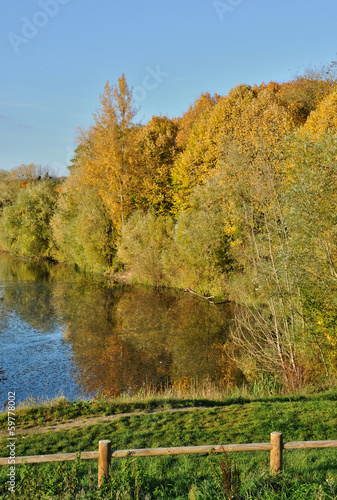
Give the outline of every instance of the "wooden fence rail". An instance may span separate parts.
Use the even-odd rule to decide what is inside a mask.
[[[283,450],[300,449],[327,448],[332,448],[337,447],[337,440],[284,442],[282,433],[278,432],[272,432],[270,436],[270,442],[266,443],[235,444],[202,446],[159,448],[122,450],[111,450],[111,442],[108,440],[99,441],[99,450],[90,452],[73,453],[33,456],[15,457],[15,464],[30,463],[43,463],[75,460],[78,455],[81,460],[98,459],[98,484],[100,485],[103,478],[108,476],[112,458],[120,458],[140,456],[158,456],[188,454],[198,454],[228,452],[265,451],[270,451],[270,468],[272,473],[281,473],[283,466]],[[0,459],[0,465],[8,465],[8,457]]]

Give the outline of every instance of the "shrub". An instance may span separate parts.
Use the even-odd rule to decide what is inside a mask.
[[[158,286],[168,284],[169,280],[166,272],[164,268],[164,255],[172,244],[173,238],[173,222],[171,219],[161,215],[157,216],[151,210],[144,214],[140,211],[135,212],[125,224],[122,228],[120,245],[118,251],[119,257],[126,266],[126,269],[130,271],[133,278],[144,283]]]
[[[49,180],[44,180],[29,184],[25,189],[21,189],[16,200],[13,204],[4,208],[1,223],[1,241],[5,249],[19,255],[30,256],[40,256],[49,257],[53,246],[50,227],[50,221],[53,214],[56,201],[56,195],[54,182]]]

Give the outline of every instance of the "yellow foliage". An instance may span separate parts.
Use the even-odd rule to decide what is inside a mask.
[[[306,121],[311,112],[315,110],[319,104],[331,91],[333,87],[331,81],[321,78],[320,75],[309,75],[303,76],[281,85],[278,94],[282,104],[284,104],[291,114],[296,125],[303,125]]]
[[[176,156],[177,150],[176,146],[177,126],[175,122],[166,117],[159,117],[153,116],[151,121],[145,126],[139,129],[135,135],[134,138],[130,185],[130,192],[132,192],[133,208],[147,210],[150,208],[154,209],[156,213],[161,214],[169,213],[171,209],[172,205],[173,192],[171,178],[172,167]]]
[[[200,97],[194,104],[190,106],[188,110],[182,117],[178,119],[178,123],[179,131],[177,135],[176,144],[178,149],[184,150],[187,144],[190,135],[195,124],[200,118],[203,115],[216,105],[220,97],[216,93],[213,97],[208,93],[203,93]]]
[[[320,103],[316,110],[311,113],[305,124],[301,129],[302,133],[306,133],[313,138],[317,138],[321,137],[325,133],[330,132],[336,135],[337,131],[337,91],[334,91]]]
[[[226,157],[233,146],[250,161],[260,156],[262,161],[270,161],[277,151],[277,144],[293,129],[294,125],[291,115],[281,103],[277,95],[279,85],[273,83],[252,88],[245,85],[240,85],[231,90],[227,96],[221,98],[213,109],[204,114],[200,120],[196,123],[191,133],[185,150],[177,159],[172,173],[175,190],[175,212],[178,213],[188,206],[188,196],[197,184],[203,184],[222,158]]]
[[[116,86],[110,86],[108,81],[105,87],[104,92],[100,97],[101,108],[94,115],[94,123],[87,132],[81,131],[80,146],[75,164],[79,165],[87,183],[97,189],[105,204],[109,209],[112,220],[116,228],[120,228],[125,217],[130,214],[132,208],[129,190],[130,176],[132,137],[134,130],[132,124],[133,119],[137,112],[133,104],[132,92],[127,85],[123,74]]]

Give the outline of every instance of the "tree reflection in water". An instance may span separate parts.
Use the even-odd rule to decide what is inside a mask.
[[[113,289],[76,285],[66,289],[62,285],[63,297],[58,294],[57,303],[61,310],[67,325],[65,334],[71,343],[77,366],[81,367],[81,383],[90,393],[100,391],[108,395],[119,395],[123,393],[135,393],[144,387],[156,390],[174,385],[186,384],[186,380],[220,382],[222,375],[223,345],[226,341],[229,317],[228,306],[215,307],[185,294],[165,290],[160,291],[138,287],[117,288]]]
[[[77,381],[88,396],[101,392],[113,396],[125,393],[133,394],[143,388],[157,390],[168,387],[185,387],[208,380],[220,385],[223,381],[227,370],[228,360],[224,353],[231,313],[228,305],[214,306],[184,293],[139,287],[110,287],[101,279],[88,278],[65,267],[21,261],[5,255],[0,256],[0,280],[3,284],[2,318],[6,318],[5,312],[13,311],[32,327],[47,331],[60,324],[64,338],[71,348],[73,368]]]

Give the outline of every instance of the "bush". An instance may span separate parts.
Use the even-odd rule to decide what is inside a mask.
[[[136,280],[143,283],[157,286],[164,285],[169,283],[169,278],[164,266],[165,254],[172,244],[173,238],[173,222],[171,219],[161,215],[157,216],[150,210],[145,214],[140,211],[135,212],[125,224],[122,228],[120,245],[118,251],[119,257],[126,266],[126,268]]]
[[[102,272],[109,269],[113,265],[113,261],[116,251],[116,232],[111,220],[110,215],[101,198],[93,188],[74,183],[72,177],[66,180],[62,188],[55,214],[51,222],[52,231],[56,246],[54,250],[54,256],[57,260],[75,264],[81,269],[96,272]]]
[[[170,262],[174,262],[175,269],[171,270],[173,284],[180,287],[188,287],[204,294],[223,295],[226,287],[226,273],[231,269],[232,263],[229,248],[229,240],[224,231],[224,221],[225,223],[223,196],[223,188],[215,175],[207,180],[206,185],[198,188],[194,191],[190,199],[191,207],[179,214],[175,230],[173,252],[170,258]]]
[[[53,244],[51,236],[50,221],[53,214],[56,201],[56,195],[54,182],[49,180],[44,180],[28,184],[25,189],[21,189],[15,202],[11,205],[4,207],[0,231],[3,248],[15,254],[26,256],[37,256],[50,257]]]

